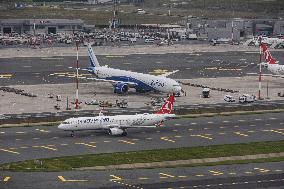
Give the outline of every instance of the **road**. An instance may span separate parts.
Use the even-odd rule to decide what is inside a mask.
[[[170,76],[175,79],[184,79],[214,77],[236,77],[243,76],[251,72],[255,73],[258,71],[257,62],[260,56],[256,53],[234,52],[198,52],[200,53],[180,54],[146,54],[107,56],[98,56],[98,59],[101,65],[109,65],[110,67],[135,71],[138,72],[154,74],[161,74],[170,71],[181,70],[177,73]],[[62,57],[40,58],[27,58],[0,58],[1,69],[0,72],[0,85],[43,84],[49,83],[53,84],[66,83],[70,83],[74,82],[74,73],[72,69],[68,69],[68,67],[74,67],[76,61],[75,57]],[[89,66],[88,63],[88,56],[80,57],[80,67],[84,68]],[[274,57],[279,57],[279,61],[284,62],[281,52],[274,52]],[[82,77],[91,77],[89,74],[81,71]],[[92,82],[83,80],[80,82]],[[266,69],[263,73],[268,73]]]
[[[0,164],[5,163],[31,159],[65,156],[84,154],[104,153],[141,150],[165,148],[172,148],[196,146],[202,146],[222,144],[243,143],[261,141],[271,141],[284,140],[284,113],[276,113],[272,114],[248,115],[216,117],[208,117],[189,119],[179,119],[168,121],[163,127],[152,129],[128,129],[128,136],[124,137],[112,136],[108,135],[106,131],[89,131],[75,132],[75,138],[70,137],[70,133],[59,130],[55,127],[51,126],[43,127],[27,127],[1,128],[0,133]]]
[[[23,172],[9,172],[5,171],[0,173],[1,178],[0,187],[4,189],[13,188],[18,188],[22,189],[35,188],[47,189],[52,188],[66,188],[70,189],[85,188],[110,188],[117,189],[121,188],[152,189],[162,188],[167,189],[172,188],[176,189],[187,188],[231,189],[237,189],[241,188],[245,189],[258,188],[283,188],[284,184],[284,162],[275,162],[271,163],[257,163],[234,165],[225,165],[213,166],[168,168],[150,169],[120,170],[98,171],[80,171],[58,172],[33,172],[29,173]]]

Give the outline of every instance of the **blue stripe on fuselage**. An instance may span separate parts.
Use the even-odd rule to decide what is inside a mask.
[[[113,80],[119,82],[132,82],[138,84],[135,87],[135,89],[140,90],[144,90],[145,92],[152,91],[160,91],[147,84],[137,79],[131,77],[123,76],[113,76],[111,77],[104,78],[107,80]]]

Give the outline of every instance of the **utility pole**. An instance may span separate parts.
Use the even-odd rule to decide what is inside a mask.
[[[80,97],[78,97],[79,93],[78,90],[79,86],[79,82],[78,78],[79,80],[78,76],[79,64],[78,55],[79,57],[78,53],[79,54],[78,50],[79,48],[79,42],[77,39],[76,44],[77,50],[77,54],[76,59],[77,57],[76,64],[76,98],[75,105],[75,109],[79,109],[79,102],[78,98]]]
[[[261,38],[259,38],[259,50],[260,48],[259,53],[260,53],[259,56],[260,54],[259,63],[259,86],[258,95],[258,99],[261,100],[261,88],[262,76],[262,72],[261,57],[261,52],[262,54],[261,49],[261,45],[260,47],[261,43]]]

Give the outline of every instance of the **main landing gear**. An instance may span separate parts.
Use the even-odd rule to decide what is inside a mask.
[[[74,137],[74,131],[71,131],[71,132],[70,136],[73,137]]]

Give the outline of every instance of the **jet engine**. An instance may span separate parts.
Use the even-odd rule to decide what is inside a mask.
[[[127,84],[123,83],[116,83],[118,84],[114,85],[114,93],[122,94],[128,92],[129,88]]]
[[[126,135],[126,134],[125,130],[118,128],[110,128],[109,131],[109,135],[115,135],[113,136],[122,135]]]

